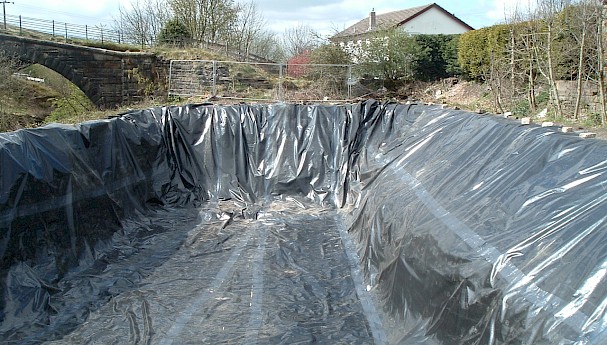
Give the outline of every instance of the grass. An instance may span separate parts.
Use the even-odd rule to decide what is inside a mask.
[[[154,53],[162,57],[167,60],[226,60],[226,57],[220,54],[213,52],[200,48],[175,48],[171,47],[157,46],[149,49],[149,52]]]
[[[57,119],[52,116],[47,117],[43,123],[44,124],[56,123],[71,124],[76,124],[88,121],[106,119],[137,109],[145,109],[165,105],[165,102],[152,100],[147,100],[142,102],[120,107],[113,109],[101,110],[95,109],[87,111],[77,112],[67,114]]]
[[[50,87],[9,75],[2,77],[2,81],[0,87],[0,132],[12,131],[21,128],[34,127],[40,125],[46,116],[52,109],[48,99],[59,96],[57,92]]]

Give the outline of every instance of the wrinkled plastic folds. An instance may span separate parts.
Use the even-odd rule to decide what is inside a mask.
[[[368,102],[335,106],[277,104],[220,106],[208,105],[158,108],[131,112],[117,118],[71,126],[53,126],[0,134],[0,339],[7,343],[32,344],[130,343],[171,344],[198,343],[251,344],[336,343],[351,344],[600,344],[605,337],[607,298],[607,144],[533,125],[525,127],[507,119],[432,106]]]

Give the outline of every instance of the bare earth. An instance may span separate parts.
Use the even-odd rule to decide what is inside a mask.
[[[442,103],[468,110],[476,112],[496,113],[492,101],[490,91],[486,86],[472,82],[458,80],[451,78],[442,81],[420,89],[412,94],[414,98],[425,102]],[[607,140],[607,127],[589,126],[580,122],[582,121],[564,123],[555,122],[555,126],[566,126],[573,127],[574,132],[589,132],[596,133],[596,138]],[[540,123],[546,121],[552,121],[551,119],[539,117],[536,115],[531,116],[534,123]]]

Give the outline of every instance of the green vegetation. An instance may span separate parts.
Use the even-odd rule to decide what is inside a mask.
[[[429,81],[433,81],[454,76],[461,74],[461,70],[458,61],[458,49],[459,35],[415,35],[414,38],[421,50],[426,53],[418,61],[415,70],[415,76],[416,80]]]
[[[410,35],[400,29],[396,28],[377,32],[367,42],[362,44],[360,51],[355,52],[354,60],[361,62],[356,67],[357,73],[370,78],[382,80],[384,86],[390,90],[395,90],[404,84],[419,81],[435,81],[461,74],[460,66],[457,58],[459,35]]]
[[[313,64],[352,64],[352,60],[350,56],[342,49],[338,46],[334,44],[324,44],[317,48],[312,51],[310,55],[310,63]]]
[[[491,91],[494,111],[502,111],[509,109],[532,114],[541,108],[545,108],[557,118],[607,123],[606,114],[607,107],[606,98],[607,82],[603,71],[605,67],[605,35],[601,17],[602,9],[599,3],[587,0],[554,3],[547,0],[542,0],[533,14],[518,14],[520,18],[535,18],[531,20],[519,20],[513,19],[511,23],[493,26],[469,32],[461,36],[458,55],[464,77],[486,84]],[[600,108],[600,121],[596,120],[596,108]]]
[[[589,0],[580,0],[571,5],[539,7],[536,13],[520,15],[534,20],[518,20],[473,31],[460,35],[409,35],[398,28],[376,32],[351,56],[335,44],[319,44],[309,28],[289,31],[288,40],[293,49],[283,47],[283,51],[306,51],[305,60],[293,58],[289,62],[305,61],[314,64],[348,65],[356,61],[352,68],[354,75],[367,84],[354,86],[372,91],[384,87],[393,95],[405,90],[402,94],[424,82],[434,82],[445,78],[456,77],[484,84],[472,106],[486,109],[489,101],[493,112],[511,111],[518,116],[527,116],[548,107],[548,116],[558,119],[596,125],[607,123],[605,111],[607,83],[605,74],[605,37],[601,38],[601,8]],[[129,28],[143,42],[151,36],[154,46],[146,48],[168,60],[191,59],[226,61],[246,58],[242,55],[229,55],[230,50],[238,49],[247,53],[259,53],[282,44],[271,35],[256,36],[262,28],[253,2],[243,7],[232,1],[221,1],[216,4],[226,10],[219,17],[203,22],[209,1],[169,1],[171,8],[151,8],[147,11],[121,13],[121,28]],[[352,85],[348,86],[347,67],[309,66],[290,66],[283,70],[282,87],[277,67],[240,64],[223,64],[223,69],[215,87],[221,97],[276,99],[281,88],[291,100],[342,98]],[[7,91],[0,95],[0,125],[10,129],[40,123],[41,117],[36,115],[26,121],[27,114],[42,113],[50,114],[46,121],[74,122],[85,114],[95,113],[93,105],[76,87],[35,65],[21,71],[46,80],[44,85],[28,82],[11,75],[20,69],[14,62],[0,59],[0,88]],[[147,105],[153,98],[166,93],[147,79],[136,68],[127,72],[143,87]],[[140,47],[108,42],[88,42],[76,40],[70,42],[119,51],[138,51]],[[30,94],[35,95],[37,111],[23,104]],[[136,24],[159,24],[136,33]],[[25,35],[41,38],[42,34],[25,31]],[[150,21],[137,15],[149,15],[158,20]],[[199,47],[214,47],[215,52]],[[207,42],[220,42],[222,46]],[[252,20],[246,23],[238,20]]]
[[[469,79],[480,81],[486,81],[492,71],[491,67],[506,57],[506,52],[504,49],[508,43],[508,39],[510,30],[510,25],[497,25],[467,32],[460,37],[458,48],[458,59],[461,70]]]
[[[171,19],[166,22],[158,36],[158,43],[160,44],[176,46],[183,47],[187,44],[192,40],[192,35],[184,24],[177,19]]]
[[[409,81],[413,81],[420,62],[428,57],[428,49],[419,45],[419,43],[410,35],[398,29],[374,32],[374,37],[364,43],[362,49],[357,58],[360,62],[357,66],[358,70],[371,77],[383,79],[388,85],[387,87]]]
[[[59,94],[47,85],[29,81],[21,76],[14,75],[22,67],[14,60],[6,57],[0,53],[0,132],[10,131],[25,127],[37,126],[42,122],[44,118],[51,110],[48,101],[51,97],[55,97]]]
[[[94,111],[95,107],[82,91],[74,85],[70,83],[71,84],[66,85],[66,89],[62,93],[60,97],[56,97],[49,99],[50,102],[54,109],[49,116],[45,118],[45,123],[50,123],[55,122],[66,123],[70,122],[69,120],[81,114]]]

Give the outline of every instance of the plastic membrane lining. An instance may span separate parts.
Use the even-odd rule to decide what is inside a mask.
[[[607,144],[536,126],[522,126],[508,120],[425,105],[368,102],[336,106],[276,104],[258,105],[165,107],[131,112],[118,118],[69,126],[53,126],[0,134],[0,339],[6,344],[108,344],[306,344],[603,344],[605,335],[607,301],[606,194]]]

